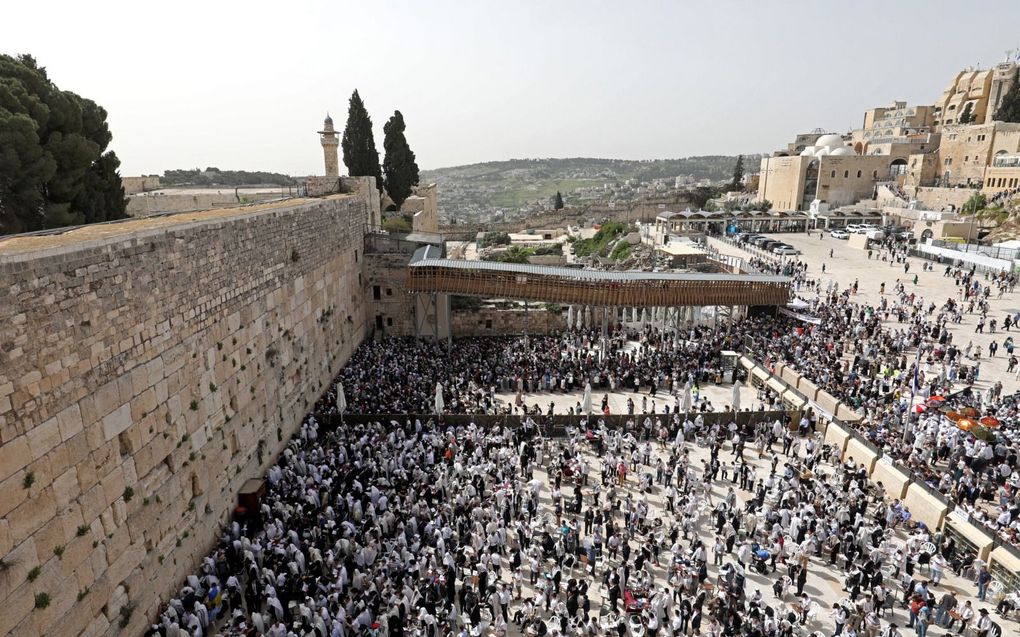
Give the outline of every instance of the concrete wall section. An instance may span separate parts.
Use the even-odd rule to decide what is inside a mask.
[[[851,436],[847,442],[843,457],[844,460],[852,459],[856,465],[864,465],[866,471],[870,474],[879,456],[874,451],[870,449],[856,438]]]
[[[872,481],[882,483],[885,492],[890,498],[903,499],[906,495],[908,486],[910,483],[910,477],[908,473],[893,465],[888,457],[882,457],[875,463],[870,476]],[[913,512],[913,507],[909,507]]]
[[[364,305],[358,282],[367,216],[365,203],[351,196],[251,209],[202,213],[76,229],[60,235],[6,239],[0,243],[0,551],[2,558],[0,634],[137,635],[167,597],[197,565],[235,505],[237,491],[247,479],[263,475],[306,413],[364,336]],[[49,594],[49,607],[34,609],[35,595]],[[134,609],[124,627],[119,626],[122,608]]]
[[[916,484],[911,483],[906,489],[906,495],[903,499],[904,504],[910,512],[913,518],[923,523],[930,529],[938,529],[947,515],[947,506],[937,498],[931,495],[924,489]]]
[[[841,456],[847,446],[847,442],[850,438],[850,434],[840,426],[833,422],[827,426],[824,439],[824,443],[834,445],[837,449]]]

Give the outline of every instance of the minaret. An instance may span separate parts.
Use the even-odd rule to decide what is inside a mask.
[[[339,177],[338,156],[338,149],[339,141],[331,118],[328,113],[324,122],[323,130],[319,131],[320,139],[324,154],[325,166],[325,175],[328,177]]]

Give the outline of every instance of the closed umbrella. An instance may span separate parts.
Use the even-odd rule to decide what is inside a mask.
[[[344,386],[342,382],[340,382],[337,387],[336,402],[336,408],[338,413],[342,415],[346,411],[347,403],[345,393]]]
[[[586,384],[582,401],[582,410],[585,415],[590,417],[592,409],[592,390],[590,382],[586,383]]]
[[[734,382],[733,393],[731,401],[734,412],[740,411],[741,405],[741,384],[738,382]]]
[[[440,416],[443,412],[443,410],[445,405],[443,395],[442,384],[437,382],[435,398],[434,405],[435,413]]]

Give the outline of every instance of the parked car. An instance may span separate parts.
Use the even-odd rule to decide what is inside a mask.
[[[880,229],[871,229],[864,232],[868,239],[880,241],[885,238],[885,232]]]
[[[747,243],[753,242],[753,240],[757,238],[762,237],[762,235],[754,234],[745,234],[740,237],[740,241]]]
[[[753,238],[749,241],[754,245],[760,246],[764,242],[769,240],[768,237],[762,235],[758,235]]]
[[[772,248],[778,245],[782,244],[782,242],[774,239],[768,239],[760,244],[761,248],[766,251],[771,251]]]
[[[798,255],[802,253],[799,250],[791,246],[787,245],[781,245],[773,248],[772,253],[780,255]]]
[[[849,234],[846,230],[840,229],[834,229],[829,233],[832,238],[844,240],[849,240]]]
[[[851,234],[861,233],[863,226],[860,224],[850,224],[846,226],[846,231]]]

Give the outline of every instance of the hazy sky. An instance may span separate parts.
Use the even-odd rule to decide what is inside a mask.
[[[378,149],[382,150],[382,125],[396,108],[405,115],[408,138],[422,168],[431,168],[507,158],[592,156],[636,159],[773,151],[797,133],[820,127],[839,132],[860,124],[863,109],[896,100],[931,104],[958,69],[971,65],[991,66],[1020,44],[1020,1],[764,1],[653,2],[430,0],[395,2],[180,0],[169,2],[51,1],[4,3],[0,20],[0,52],[34,54],[58,85],[93,99],[105,107],[124,175],[161,172],[165,169],[208,166],[317,175],[324,170],[316,133],[328,109],[342,129],[351,91],[358,88],[373,118]]]

